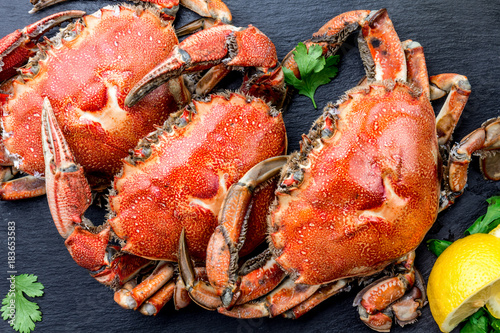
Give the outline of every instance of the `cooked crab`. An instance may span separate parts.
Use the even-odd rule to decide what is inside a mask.
[[[276,160],[267,166],[265,161],[246,175],[230,190],[207,252],[207,275],[213,290],[207,289],[204,306],[218,309],[223,314],[240,318],[284,315],[295,319],[327,298],[349,288],[350,280],[373,276],[391,265],[394,275],[376,281],[360,292],[355,301],[362,320],[370,327],[379,331],[389,331],[394,317],[402,325],[415,321],[426,299],[422,279],[414,267],[414,251],[436,219],[437,213],[451,204],[463,191],[467,164],[472,152],[480,148],[498,149],[498,119],[487,123],[455,149],[449,161],[442,167],[440,149],[443,153],[470,93],[470,86],[466,77],[456,74],[442,74],[428,78],[422,45],[409,40],[401,43],[385,10],[349,12],[335,17],[317,32],[306,44],[317,43],[327,52],[335,50],[346,36],[360,27],[359,46],[367,77],[360,85],[348,91],[337,103],[328,105],[309,133],[303,137],[300,151],[292,154],[284,164],[274,202],[268,216],[269,250],[238,269],[238,249],[244,245],[245,216],[253,187],[260,182],[261,175],[276,167]],[[192,268],[187,245],[180,241],[180,270],[188,291],[198,290],[199,283]],[[430,101],[442,97],[448,92],[448,97],[436,119]],[[493,168],[498,177],[498,162],[488,159],[485,165],[496,164]],[[283,65],[294,67],[292,52]],[[451,185],[441,186],[442,173],[445,182]],[[191,297],[198,298],[198,293],[191,293]]]
[[[42,112],[43,140],[46,168],[47,195],[54,222],[74,260],[81,266],[88,269],[98,281],[120,289],[126,281],[132,281],[115,293],[115,300],[125,308],[140,308],[144,314],[156,314],[172,296],[175,282],[172,278],[176,261],[180,233],[184,229],[192,256],[199,261],[204,261],[209,238],[216,226],[220,207],[229,187],[258,162],[284,153],[286,149],[286,134],[281,114],[264,100],[245,93],[225,93],[202,99],[193,99],[193,103],[173,115],[161,128],[142,139],[131,156],[124,160],[121,173],[115,177],[112,193],[109,199],[110,219],[103,225],[96,228],[82,216],[91,202],[90,189],[81,166],[75,161],[47,98]],[[234,68],[250,67],[253,71],[245,77],[243,90],[262,93],[264,99],[280,102],[285,94],[282,70],[278,65],[275,47],[267,37],[254,27],[242,28],[221,24],[194,34],[175,47],[168,60],[174,59],[177,65],[174,79],[183,73],[209,69],[209,79],[203,80],[203,86],[214,84],[212,75],[218,77]],[[254,210],[249,217],[249,243],[242,251],[248,252],[265,239],[265,212],[273,196],[274,188],[271,182],[267,182],[256,189],[257,197],[253,202]],[[137,286],[135,277],[144,273],[143,267],[159,262],[155,271]],[[132,89],[127,101],[136,102],[148,89]],[[174,298],[178,308],[185,300],[179,280],[179,292]],[[159,85],[172,78],[165,77],[150,84]],[[139,84],[150,88],[149,76]],[[161,72],[164,64],[152,71]]]
[[[84,15],[82,11],[68,11],[49,16],[21,30],[16,31],[0,40],[0,81],[6,80],[0,87],[0,112],[3,137],[0,146],[0,198],[5,200],[23,198],[43,194],[45,190],[43,179],[44,165],[40,136],[40,119],[42,104],[45,97],[50,99],[55,115],[78,162],[83,166],[93,188],[105,188],[121,167],[121,161],[142,137],[153,130],[155,125],[164,123],[170,113],[185,105],[191,98],[181,77],[171,80],[132,108],[124,105],[124,99],[134,84],[169,54],[178,41],[171,22],[160,17],[161,11],[154,6],[145,4],[140,6],[125,5],[106,7],[71,24],[51,40],[35,43],[49,29],[63,22]],[[226,7],[225,11],[198,12],[205,15],[221,15],[215,17],[226,21],[232,19]],[[187,33],[201,25],[199,21],[184,28],[181,33]],[[33,176],[10,180],[18,170]],[[19,75],[15,75],[16,69],[26,63],[31,56],[30,62],[18,69]],[[220,7],[220,1],[214,0],[208,4],[214,3]]]

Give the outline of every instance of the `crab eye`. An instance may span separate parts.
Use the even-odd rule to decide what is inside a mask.
[[[176,124],[177,127],[181,128],[186,126],[188,122],[184,117],[180,117],[182,118],[177,119]]]
[[[179,128],[185,127],[189,122],[191,119],[191,113],[190,111],[186,109],[179,118],[175,121],[175,125]]]
[[[65,172],[70,173],[78,171],[79,167],[77,165],[73,164],[71,164],[71,165],[65,168],[62,168],[58,169],[62,172]]]
[[[300,169],[293,172],[294,173],[289,173],[282,181],[280,186],[283,187],[287,188],[292,187],[298,187],[302,182],[304,178],[304,173],[302,169]]]
[[[174,6],[171,8],[163,8],[160,12],[166,15],[171,17],[175,17],[178,11],[179,7],[180,6]]]
[[[40,68],[38,64],[33,64],[30,68],[30,70],[33,76],[34,74],[34,76],[37,75],[39,72]]]
[[[321,134],[322,138],[329,138],[333,135],[334,131],[334,123],[332,118],[328,115],[327,115],[324,120],[323,129],[322,127]]]
[[[134,157],[142,159],[146,159],[149,158],[152,152],[151,148],[149,147],[140,147],[142,148],[134,149]]]
[[[333,132],[328,128],[324,128],[321,132],[322,139],[323,138],[328,138],[332,136]]]
[[[64,34],[63,38],[64,40],[69,42],[70,41],[74,40],[77,36],[77,32],[73,30],[69,31],[68,31]]]

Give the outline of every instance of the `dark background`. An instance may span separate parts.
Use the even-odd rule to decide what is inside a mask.
[[[36,299],[43,313],[43,321],[36,324],[36,332],[158,332],[162,331],[279,332],[370,332],[358,318],[355,309],[351,306],[355,292],[334,297],[298,320],[272,319],[236,320],[192,305],[177,313],[170,302],[156,318],[145,317],[136,312],[124,310],[114,303],[112,292],[92,279],[85,270],[73,262],[52,222],[45,197],[16,202],[0,202],[0,293],[2,297],[8,292],[7,273],[7,221],[16,221],[16,268],[19,273],[36,274],[45,287],[45,296]],[[329,19],[343,12],[355,9],[376,9],[386,7],[402,40],[412,38],[424,46],[430,75],[446,72],[455,72],[467,75],[472,86],[472,94],[454,136],[455,140],[459,140],[487,119],[500,114],[499,99],[497,95],[500,72],[500,53],[499,30],[500,4],[496,1],[451,1],[296,1],[235,1],[227,0],[235,25],[255,25],[271,38],[276,46],[280,59],[299,42],[306,39]],[[297,149],[300,135],[308,130],[310,125],[328,101],[334,101],[346,90],[354,86],[364,74],[354,39],[350,39],[341,52],[344,56],[340,65],[340,74],[332,84],[318,88],[316,99],[319,109],[315,111],[309,99],[297,95],[285,115],[291,151]],[[459,238],[467,227],[484,212],[487,205],[485,199],[500,192],[500,184],[483,181],[475,159],[469,173],[469,186],[454,206],[440,215],[427,238]],[[28,0],[0,0],[0,37],[50,14],[65,9],[82,9],[90,13],[114,1],[74,1],[53,7],[35,15],[27,14],[31,7]],[[404,328],[405,332],[439,332],[427,306],[420,320],[415,325]],[[417,251],[417,266],[427,280],[435,257],[422,244]],[[189,22],[197,16],[186,10],[179,12],[180,25]],[[97,210],[87,215],[97,222],[101,213]],[[8,323],[1,321],[0,331],[9,333]],[[403,332],[402,328],[396,327],[393,332]]]

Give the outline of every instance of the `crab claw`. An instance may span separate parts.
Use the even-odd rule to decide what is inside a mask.
[[[90,187],[84,175],[84,170],[75,160],[64,137],[55,117],[49,100],[45,97],[42,112],[42,140],[45,163],[45,175],[48,201],[50,210],[55,224],[60,234],[65,238],[72,234],[76,225],[82,223],[82,217],[84,213],[91,204],[91,192]]]
[[[55,224],[62,237],[66,239],[65,244],[71,255],[77,264],[91,271],[92,276],[102,283],[113,286],[122,284],[151,261],[146,259],[127,254],[120,256],[116,256],[119,248],[109,245],[110,232],[111,228],[108,224],[95,228],[82,216],[91,203],[91,192],[90,187],[84,175],[83,169],[75,160],[61,131],[54,114],[49,100],[45,97],[42,112],[42,141],[46,167],[45,174],[48,204]]]
[[[130,107],[135,104],[147,94],[172,78],[185,73],[195,72],[209,69],[219,64],[223,64],[228,67],[255,67],[265,70],[277,66],[277,57],[274,45],[267,36],[254,27],[240,28],[229,25],[221,24],[199,32],[187,38],[176,47],[170,54],[168,58],[150,72],[134,86],[125,99],[125,104]]]
[[[185,230],[183,229],[180,236],[179,243],[179,268],[181,277],[184,283],[185,287],[191,298],[195,303],[204,308],[210,310],[214,310],[223,304],[211,285],[206,282],[196,279],[196,273],[188,251],[185,236]]]
[[[257,257],[246,269],[251,272],[243,277],[242,289],[238,275],[238,254],[244,243],[245,234],[249,211],[249,207],[254,189],[260,184],[274,177],[281,169],[287,158],[286,156],[278,156],[266,160],[256,165],[245,174],[238,183],[232,185],[224,202],[219,218],[220,223],[210,240],[207,252],[207,274],[210,284],[196,278],[194,269],[185,240],[183,231],[179,243],[179,270],[189,295],[196,303],[205,308],[213,310],[222,306],[226,307],[231,306],[238,300],[248,301],[266,294],[282,281],[285,274],[268,254]]]
[[[327,57],[336,53],[343,43],[352,33],[358,29],[363,21],[370,14],[370,10],[356,10],[341,14],[333,18],[322,26],[317,32],[313,34],[313,38],[304,42],[304,43],[308,49],[312,45],[318,45],[322,47],[323,51],[323,55]],[[294,59],[295,48],[286,55],[282,62],[282,66],[291,70],[297,78],[301,78],[297,64]]]
[[[237,298],[249,296],[246,294],[263,289],[257,286],[240,290],[240,279],[238,275],[238,269],[239,251],[244,243],[247,218],[254,189],[260,184],[270,179],[279,173],[287,160],[287,156],[278,156],[266,160],[259,163],[252,168],[241,178],[239,182],[231,186],[225,199],[219,217],[219,224],[210,239],[207,249],[207,275],[212,285],[220,296],[225,307],[232,306]],[[284,277],[284,273],[272,259],[263,257],[261,261],[270,263],[261,265],[264,270],[260,275],[265,276],[267,281],[275,281],[274,285],[280,282]],[[256,264],[254,261],[253,268],[249,274],[256,275],[260,270],[255,268]],[[244,286],[258,280],[258,275],[247,281]],[[267,293],[270,289],[266,289],[263,294]]]
[[[206,17],[211,17],[226,23],[230,23],[232,19],[231,13],[225,4],[220,0],[141,0],[141,1],[155,4],[161,11],[164,18],[172,20],[174,19],[179,7],[179,3],[200,15]],[[68,0],[31,0],[33,7],[30,11],[30,13],[34,13],[45,8],[55,4],[67,1]]]
[[[202,16],[207,17],[211,17],[218,20],[228,24],[232,22],[232,16],[230,12],[225,3],[220,0],[180,0],[180,4]],[[165,2],[165,0],[148,0],[146,1],[159,2]],[[176,0],[169,0],[172,1]]]
[[[40,37],[48,31],[66,21],[84,16],[84,11],[73,10],[53,14],[42,19],[28,26],[21,30],[17,30],[6,36],[0,40],[0,64],[3,63],[0,67],[0,81],[3,81],[15,75],[16,69],[24,64],[29,58],[35,54],[36,49],[35,44]]]

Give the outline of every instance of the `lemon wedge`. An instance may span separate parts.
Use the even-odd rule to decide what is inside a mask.
[[[494,235],[500,234],[500,229],[495,229],[489,234],[473,234],[458,240],[450,245],[438,258],[431,272],[427,287],[428,299],[432,315],[442,332],[450,332],[462,321],[485,305],[495,317],[500,317],[500,239]]]
[[[489,234],[493,235],[500,238],[500,225],[498,225],[498,226],[489,232]]]
[[[486,306],[488,310],[495,318],[500,319],[500,292],[493,296],[486,302]],[[489,234],[493,235],[500,238],[500,226],[499,224],[496,228],[489,232]]]

